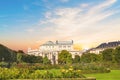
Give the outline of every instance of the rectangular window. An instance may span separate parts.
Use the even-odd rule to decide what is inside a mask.
[[[66,48],[66,46],[63,46],[63,48]]]
[[[54,48],[54,46],[51,47]]]
[[[68,46],[69,49],[71,46]]]
[[[62,48],[61,44],[59,47],[60,48]]]

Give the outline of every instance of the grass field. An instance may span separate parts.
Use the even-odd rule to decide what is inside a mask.
[[[96,80],[120,80],[120,70],[113,70],[109,73],[102,73],[90,74],[83,74],[87,77],[96,77]]]
[[[83,74],[87,77],[95,77],[96,79],[97,80],[120,80],[120,70],[111,70],[111,72],[109,73],[102,73],[88,74]],[[60,75],[60,70],[53,69],[51,70],[47,70],[51,72],[52,72],[56,75]],[[40,70],[44,72],[46,70]]]

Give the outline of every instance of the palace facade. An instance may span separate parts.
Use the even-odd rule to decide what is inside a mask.
[[[103,43],[98,46],[97,47],[90,50],[88,51],[91,53],[100,54],[103,50],[111,48],[114,49],[119,46],[120,46],[120,41],[113,41],[115,42],[111,42]]]
[[[50,60],[52,64],[58,64],[58,55],[62,50],[66,50],[70,52],[72,54],[72,58],[76,57],[74,56],[77,55],[81,56],[82,54],[83,53],[77,50],[74,50],[73,45],[73,40],[69,41],[57,41],[59,40],[55,41],[57,42],[49,41],[43,44],[37,49],[32,50],[31,48],[28,48],[28,54],[31,55],[40,56],[44,57],[47,56],[49,60]]]

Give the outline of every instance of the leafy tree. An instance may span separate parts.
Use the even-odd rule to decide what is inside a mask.
[[[91,58],[91,62],[97,62],[101,60],[101,56],[99,54],[95,54],[93,52],[90,56]]]
[[[51,62],[46,55],[43,59],[43,64],[51,64]]]
[[[73,63],[80,63],[80,56],[79,55],[75,55],[75,58],[73,59]]]
[[[24,55],[24,51],[22,50],[18,50],[18,53],[23,53]]]
[[[103,61],[103,57],[101,53],[96,55],[98,56],[98,61],[102,62]]]
[[[17,57],[17,53],[12,52],[11,55],[10,59],[11,57],[10,62],[16,62],[17,58],[16,55]]]
[[[100,61],[100,56],[98,54],[90,53],[86,53],[82,54],[81,58],[81,62],[89,63],[94,62]]]
[[[58,63],[61,64],[67,64],[72,63],[72,55],[66,50],[62,50],[61,53],[58,54]]]
[[[43,58],[40,56],[36,56],[35,62],[38,63],[43,63]]]
[[[85,53],[81,55],[81,62],[90,63],[91,62],[90,59],[90,53]]]
[[[22,62],[22,54],[21,53],[17,53],[16,59],[17,57],[17,63],[18,63]]]
[[[30,55],[24,54],[26,55],[22,55],[22,61],[28,63],[33,63],[31,56],[32,55]]]
[[[113,49],[104,49],[106,50],[102,51],[103,60],[106,61],[112,61],[113,59]]]
[[[25,55],[22,55],[22,61],[28,63],[42,63],[42,57],[38,56],[30,55],[23,54]]]
[[[120,46],[116,48],[114,52],[115,52],[115,59],[119,64],[120,62]]]
[[[5,46],[0,44],[0,61],[10,62],[14,62],[16,59],[16,53],[10,49],[6,47]]]

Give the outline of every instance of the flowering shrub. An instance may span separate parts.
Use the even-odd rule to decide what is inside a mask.
[[[0,68],[0,80],[12,79],[17,78],[18,78],[19,74],[19,70],[15,68],[7,69],[9,68]]]
[[[62,74],[62,77],[65,78],[84,78],[86,77],[81,74],[81,70],[77,70],[73,69],[72,65],[69,69],[63,69],[61,70]]]
[[[40,70],[34,70],[36,71],[32,73],[30,77],[30,78],[35,79],[44,78],[42,79],[49,78],[53,78],[53,74],[48,71],[45,70],[44,72]]]
[[[30,74],[30,70],[28,69],[19,69],[20,73],[19,72],[19,77],[17,78],[24,79],[28,79]]]
[[[23,68],[0,68],[0,80],[16,79],[42,79],[57,78],[84,78],[86,77],[82,75],[80,70],[77,70],[73,69],[72,65],[69,69],[55,70],[34,70]]]
[[[106,73],[110,72],[110,69],[107,69],[110,67],[105,67],[103,64],[99,63],[84,63],[80,64],[74,64],[73,67],[74,68],[78,70],[80,69],[82,71],[80,72],[86,74],[89,73]]]

